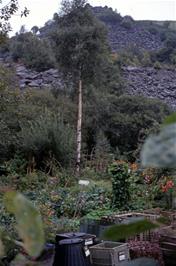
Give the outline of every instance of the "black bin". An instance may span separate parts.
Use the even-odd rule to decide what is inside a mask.
[[[88,234],[80,232],[71,232],[69,233],[57,234],[55,239],[56,241],[56,246],[58,242],[59,244],[59,241],[66,239],[70,239],[79,238],[83,240],[84,240],[84,246],[90,246],[97,243],[95,242],[96,236],[91,234]]]
[[[73,238],[75,239],[67,239],[59,241],[59,243],[57,243],[55,251],[55,256],[53,266],[88,266],[83,248],[84,242],[83,240],[78,238]]]

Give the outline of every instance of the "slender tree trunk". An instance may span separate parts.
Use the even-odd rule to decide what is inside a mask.
[[[80,172],[81,155],[81,150],[82,134],[82,81],[80,78],[79,82],[78,93],[78,110],[77,127],[77,146],[76,163],[76,171],[78,175]]]

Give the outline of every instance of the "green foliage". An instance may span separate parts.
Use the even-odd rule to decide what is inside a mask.
[[[129,160],[135,160],[138,156],[140,147],[146,137],[151,132],[156,132],[159,128],[165,116],[169,114],[170,112],[169,108],[158,100],[150,99],[144,98],[146,97],[136,96],[122,95],[119,97],[113,93],[108,93],[107,91],[91,90],[90,87],[85,107],[85,121],[83,129],[83,140],[88,154],[95,158],[95,154],[98,150],[99,142],[101,142],[101,147],[103,147],[103,157],[108,153],[107,161],[114,156],[117,158],[122,155]]]
[[[58,228],[57,233],[61,232],[60,233],[76,232],[80,229],[79,228],[80,223],[79,219],[72,219],[64,218],[60,218],[58,221]]]
[[[25,158],[21,155],[15,154],[14,158],[9,160],[4,163],[4,165],[6,172],[10,174],[15,176],[16,175],[25,175],[26,173],[27,164],[27,160],[25,160]]]
[[[120,210],[124,210],[128,209],[129,202],[130,198],[129,187],[130,186],[129,181],[130,174],[129,171],[128,164],[124,163],[122,163],[114,162],[109,168],[109,172],[111,176],[112,180],[112,191],[113,195],[112,202],[112,206]]]
[[[169,114],[169,108],[158,100],[150,99],[145,98],[140,96],[133,96],[123,95],[117,98],[113,96],[107,98],[108,102],[103,111],[103,114],[101,118],[102,124],[104,128],[105,135],[109,141],[113,151],[118,150],[120,151],[120,154],[126,155],[129,160],[133,160],[138,152],[139,144],[144,142],[145,137],[152,131],[156,132],[165,116]]]
[[[74,0],[72,1],[64,1],[64,4],[61,9],[61,15],[64,11],[64,15],[60,17],[58,27],[51,35],[54,47],[56,58],[58,62],[59,66],[67,76],[72,74],[74,78],[80,78],[84,81],[88,79],[91,83],[95,78],[98,78],[98,73],[101,73],[101,67],[105,59],[107,52],[107,48],[106,31],[104,25],[99,22],[93,15],[88,5],[85,5],[85,1],[78,1]]]
[[[74,139],[73,135],[74,130],[72,126],[74,119],[74,104],[71,104],[69,99],[63,96],[56,99],[49,90],[38,91],[34,90],[27,90],[23,93],[20,93],[20,91],[9,88],[8,79],[2,80],[2,86],[0,87],[2,98],[0,106],[0,154],[1,163],[5,160],[10,162],[12,168],[18,167],[21,159],[26,158],[26,165],[27,167],[28,160],[35,156],[36,163],[41,162],[37,166],[41,167],[42,163],[55,155],[60,164],[68,164],[73,157],[74,147]],[[67,110],[72,110],[71,115]],[[21,157],[18,161],[17,157]]]
[[[44,235],[41,217],[40,217],[39,213],[34,207],[31,202],[26,199],[23,195],[16,192],[8,192],[5,194],[4,201],[5,205],[7,209],[10,213],[14,214],[16,219],[17,225],[17,229],[19,236],[23,241],[23,246],[24,248],[30,256],[34,256],[35,257],[39,255],[43,248],[44,244]]]
[[[1,4],[0,13],[1,20],[0,27],[0,32],[4,34],[6,34],[11,30],[11,26],[9,22],[9,21],[13,15],[15,15],[19,9],[19,7],[18,0],[10,0],[7,4],[6,2],[1,0],[0,3]],[[23,11],[21,11],[21,16],[27,16],[29,12],[26,7],[25,7]]]
[[[157,225],[147,220],[143,220],[134,223],[126,224],[115,225],[111,227],[104,232],[103,239],[107,240],[116,241],[117,241],[128,238],[129,237],[134,236],[147,231],[154,229],[158,227]]]
[[[97,185],[90,185],[90,186],[86,188],[82,188],[77,186],[69,189],[59,189],[59,193],[58,194],[60,195],[59,199],[56,199],[57,205],[57,213],[58,217],[64,216],[69,217],[81,217],[89,213],[93,210],[102,210],[107,208],[110,207],[110,199],[109,190],[108,188],[100,187]],[[95,204],[96,201],[96,206]]]
[[[161,191],[161,185],[160,180],[163,180],[163,176],[167,176],[169,174],[165,171],[153,168],[147,168],[143,170],[139,168],[135,171],[131,170],[130,183],[130,210],[135,210],[140,211],[153,208],[154,206],[158,206],[158,201],[163,198],[163,194]]]
[[[175,112],[173,113],[172,113],[164,119],[163,124],[163,126],[168,126],[168,125],[176,123],[176,112]]]
[[[10,48],[9,48],[12,55],[13,59],[17,61],[20,60],[28,67],[34,69],[38,71],[43,71],[47,69],[51,68],[55,66],[55,59],[50,45],[48,41],[44,39],[40,39],[35,35],[29,32],[25,33],[22,33],[12,38],[11,42],[10,43]]]
[[[113,213],[113,211],[109,209],[97,209],[99,210],[95,210],[88,213],[85,217],[86,219],[95,220],[101,220],[102,216],[111,216]]]
[[[121,67],[126,66],[131,66],[138,67],[142,66],[143,67],[152,66],[152,64],[151,53],[147,51],[143,51],[138,49],[136,46],[130,45],[129,47],[119,52],[117,57],[116,59],[117,65],[118,63]]]
[[[154,68],[158,70],[162,68],[162,66],[160,62],[156,61],[153,66],[154,66]]]
[[[14,82],[15,78],[14,77],[14,73],[11,71],[2,66],[0,66],[0,95],[1,99],[0,106],[0,159],[1,161],[7,157],[11,153],[12,155],[13,151],[14,145],[16,142],[16,133],[18,130],[17,114],[16,110],[19,103],[19,90],[15,88],[16,83]],[[12,132],[13,130],[13,134],[11,134]]]
[[[167,31],[167,33],[165,37],[164,38],[164,47],[157,52],[155,54],[154,58],[157,62],[157,60],[162,63],[172,64],[173,63],[173,59],[176,51],[176,41],[175,32],[173,31]]]
[[[21,151],[28,155],[34,156],[38,162],[43,159],[48,158],[54,156],[58,161],[62,165],[68,165],[74,157],[74,142],[73,131],[68,124],[65,124],[63,120],[59,114],[54,114],[49,112],[45,112],[39,117],[35,121],[27,123],[27,125],[21,127],[21,131],[19,135]]]

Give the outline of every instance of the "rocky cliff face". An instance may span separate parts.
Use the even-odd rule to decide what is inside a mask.
[[[133,25],[130,29],[124,27],[119,23],[107,23],[106,25],[108,29],[108,32],[109,42],[111,46],[113,51],[116,51],[128,48],[132,47],[130,46],[136,47],[139,49],[148,50],[146,51],[158,50],[162,48],[163,46],[163,42],[162,42],[159,34],[153,34],[149,32],[146,28],[141,25],[138,25],[135,21]]]
[[[117,51],[128,48],[131,46],[135,46],[139,49],[147,50],[148,51],[157,50],[163,47],[163,42],[161,39],[161,32],[165,32],[168,30],[163,27],[155,23],[150,21],[144,22],[138,21],[134,21],[131,17],[127,16],[123,17],[116,12],[112,10],[112,8],[97,6],[98,7],[93,7],[89,6],[97,18],[104,23],[107,28],[108,32],[109,43],[113,51]],[[52,29],[58,26],[54,20],[51,20],[43,27],[39,29],[41,37],[46,37]]]
[[[129,66],[122,69],[122,76],[125,82],[126,90],[128,94],[133,95],[141,95],[152,98],[157,98],[167,103],[171,107],[176,111],[176,69],[157,69],[150,67],[131,67]],[[14,68],[15,70],[18,84],[21,89],[30,88],[42,89],[43,88],[56,88],[60,90],[64,89],[61,76],[57,69],[50,69],[46,71],[42,72],[38,72],[27,69],[26,67],[20,64],[13,64],[13,70]],[[0,61],[2,64],[2,59]],[[12,65],[6,65],[8,66],[12,66]]]
[[[126,88],[129,94],[134,95],[143,95],[152,98],[156,98],[160,99],[165,102],[174,109],[176,109],[176,70],[162,69],[159,70],[152,68],[127,67],[123,69],[123,76],[126,82]]]
[[[132,17],[128,16],[123,17],[119,14],[111,9],[112,8],[98,6],[100,7],[92,7],[92,10],[96,17],[102,21],[106,26],[108,30],[109,43],[113,51],[118,51],[127,48],[131,46],[135,46],[139,49],[147,50],[148,51],[157,50],[163,47],[163,42],[161,39],[161,32],[167,30],[163,28],[165,27],[160,26],[155,23],[150,21],[146,22],[138,21],[133,20]]]
[[[143,95],[147,97],[154,98],[158,98],[166,103],[174,109],[176,109],[176,70],[159,69],[150,68],[134,67],[130,67],[123,68],[122,75],[125,81],[126,87],[127,92],[132,95]],[[27,69],[21,65],[15,65],[16,73],[18,80],[20,88],[23,89],[28,87],[37,88],[55,88],[62,89],[63,85],[62,84],[61,77],[57,69],[51,69],[40,73]]]
[[[161,31],[166,31],[166,29],[158,25],[158,29],[156,25],[149,22],[138,22],[129,17],[123,17],[109,8],[95,7],[97,8],[92,8],[96,16],[107,25],[109,42],[113,51],[117,51],[134,46],[138,49],[149,50],[147,51],[157,50],[163,47],[163,43],[161,39]],[[122,72],[123,77],[126,82],[126,88],[128,93],[132,95],[142,95],[154,98],[158,98],[166,102],[176,110],[176,70],[172,70],[162,69],[158,70],[153,68],[131,67],[125,67]],[[16,71],[16,75],[21,89],[28,87],[37,88],[52,88],[63,89],[60,73],[55,69],[50,69],[40,73],[28,69],[22,65],[11,63],[14,67]],[[54,21],[51,22],[40,29],[41,36],[46,37],[49,31],[56,25]],[[0,62],[4,63],[5,58],[0,58]],[[151,30],[153,24],[155,30]]]
[[[19,86],[22,90],[23,89],[27,87],[38,88],[51,88],[55,87],[60,88],[62,87],[61,76],[59,73],[60,72],[56,69],[51,69],[41,72],[32,71],[32,70],[26,68],[25,66],[16,64],[14,67],[16,71],[16,75],[18,80]]]

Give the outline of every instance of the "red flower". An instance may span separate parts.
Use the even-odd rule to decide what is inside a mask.
[[[164,186],[162,183],[161,188],[162,192],[166,192],[170,189],[174,187],[174,182],[172,180],[168,180]]]

